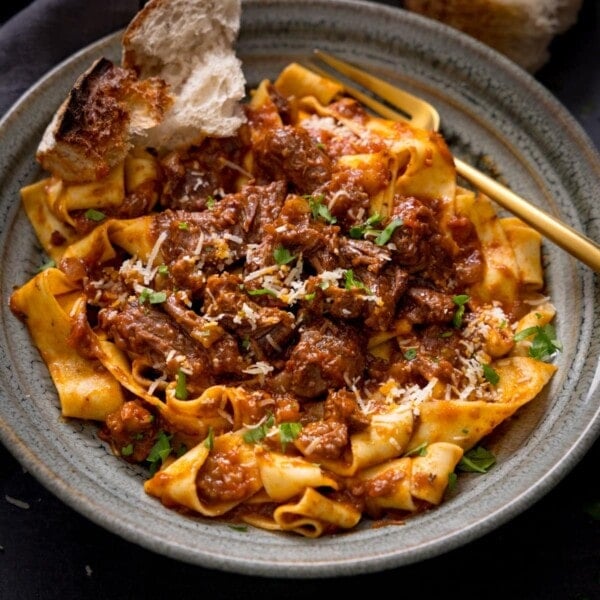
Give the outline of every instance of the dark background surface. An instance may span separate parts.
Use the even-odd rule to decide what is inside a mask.
[[[0,600],[182,598],[265,598],[297,599],[313,595],[339,597],[347,593],[392,594],[393,599],[405,597],[437,598],[600,600],[600,496],[599,473],[600,445],[597,441],[580,463],[544,498],[507,524],[465,546],[427,561],[374,574],[332,579],[269,579],[214,571],[175,561],[140,548],[91,523],[47,491],[0,444]],[[584,127],[596,147],[600,149],[600,1],[585,0],[577,25],[552,43],[552,60],[536,74],[536,78],[552,92]],[[2,22],[30,3],[22,0],[0,7]],[[21,508],[6,500],[6,496],[26,502],[30,508]],[[0,46],[8,29],[0,27]],[[0,74],[8,63],[0,61]],[[12,103],[17,97],[0,100]],[[18,64],[18,52],[12,62]]]

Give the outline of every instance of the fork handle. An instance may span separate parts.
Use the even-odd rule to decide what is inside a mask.
[[[547,238],[585,264],[596,272],[600,272],[600,245],[565,223],[544,212],[470,165],[455,157],[455,162],[457,173],[498,204],[538,231]]]

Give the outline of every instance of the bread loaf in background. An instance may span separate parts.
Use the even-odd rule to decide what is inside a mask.
[[[540,69],[549,59],[549,46],[554,37],[570,28],[576,21],[583,0],[403,0],[404,8],[447,24],[477,39],[502,53],[529,72],[533,73]]]

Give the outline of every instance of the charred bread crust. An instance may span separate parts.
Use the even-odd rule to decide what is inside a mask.
[[[66,181],[80,182],[96,180],[105,176],[113,166],[123,159],[132,146],[132,138],[140,131],[159,122],[172,102],[165,82],[155,78],[139,81],[132,71],[115,65],[105,57],[94,62],[90,68],[80,76],[50,123],[37,150],[36,158],[43,168]]]

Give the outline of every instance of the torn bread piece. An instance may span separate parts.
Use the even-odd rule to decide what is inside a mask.
[[[157,76],[167,81],[175,102],[159,125],[145,132],[145,141],[148,146],[170,150],[198,143],[206,136],[226,137],[234,134],[245,120],[240,101],[244,98],[246,81],[242,69],[242,64],[235,54],[234,43],[238,36],[241,16],[241,0],[150,0],[131,22],[124,33],[122,63],[124,67],[135,70],[141,79]]]
[[[244,98],[246,82],[233,46],[239,31],[241,12],[241,0],[150,0],[128,25],[122,39],[122,65],[118,66],[103,58],[98,60],[79,78],[47,128],[36,154],[37,161],[50,173],[69,182],[85,182],[101,179],[136,145],[152,148],[159,152],[171,150],[199,143],[207,136],[226,137],[233,135],[246,119],[240,101]]]
[[[80,182],[97,180],[108,174],[112,167],[122,161],[133,145],[132,139],[159,122],[173,101],[167,90],[165,82],[157,78],[138,80],[133,72],[115,65],[107,59],[99,58],[80,76],[48,126],[37,149],[36,158],[44,169],[68,182]]]

